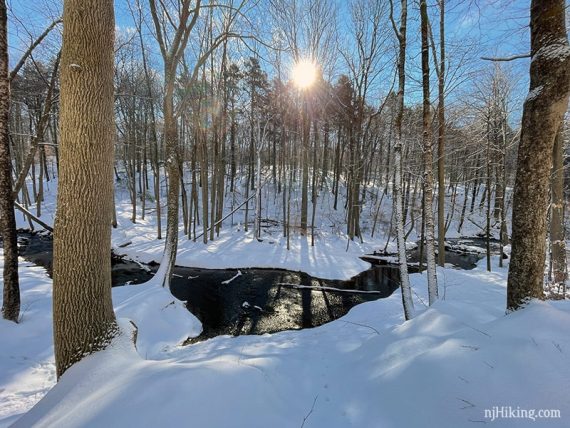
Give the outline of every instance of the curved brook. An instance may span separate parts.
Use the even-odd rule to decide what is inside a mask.
[[[347,281],[322,280],[303,273],[276,269],[245,269],[235,270],[176,267],[171,286],[171,293],[180,300],[185,301],[189,310],[203,322],[204,332],[197,340],[225,334],[233,335],[270,333],[284,330],[314,327],[341,317],[357,304],[390,296],[399,286],[399,271],[395,265],[375,257],[370,269]],[[19,254],[34,264],[44,266],[50,275],[52,262],[52,235],[19,231]],[[157,265],[143,265],[112,254],[112,268],[113,286],[141,283],[149,280],[157,269]],[[449,252],[453,263],[464,269],[473,268],[480,256],[473,254],[460,254]]]

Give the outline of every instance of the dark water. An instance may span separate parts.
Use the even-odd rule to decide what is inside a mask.
[[[231,279],[238,270],[213,270],[186,268],[176,268],[175,273],[183,277],[174,277],[171,286],[172,293],[179,299],[187,302],[188,309],[203,322],[205,336],[210,337],[222,334],[258,334],[318,326],[343,316],[354,306],[360,303],[390,296],[399,286],[399,271],[391,266],[377,266],[347,281],[331,281],[314,278],[304,273],[273,269],[241,269],[242,274],[225,285],[221,282]],[[348,290],[371,291],[375,293],[361,293],[308,289],[297,289],[292,285],[338,288]]]
[[[347,281],[325,280],[312,277],[304,273],[275,269],[240,269],[241,274],[228,283],[224,283],[236,275],[237,270],[188,268],[179,266],[175,268],[171,286],[171,293],[180,300],[185,301],[189,310],[201,320],[205,329],[199,339],[225,334],[237,335],[270,333],[284,330],[314,327],[341,317],[357,304],[390,296],[399,286],[399,272],[396,265],[376,257],[369,260],[374,264],[370,269]],[[52,235],[21,231],[18,238],[20,255],[31,262],[45,267],[50,275],[52,264]],[[112,254],[112,276],[113,286],[141,283],[150,279],[158,266],[143,265]],[[460,254],[451,248],[446,253],[447,261],[462,269],[472,269],[481,256],[476,254]],[[295,288],[295,285],[318,287],[331,287],[339,290]],[[409,253],[410,262],[417,261],[417,249]],[[480,243],[471,242],[467,245],[480,246]]]
[[[18,231],[18,240],[19,254],[27,260],[46,269],[51,278],[52,272],[53,250],[53,238],[50,233],[22,231]],[[132,261],[126,260],[112,253],[112,282],[113,286],[123,285],[127,283],[141,283],[150,279],[153,276],[148,272],[142,266]]]

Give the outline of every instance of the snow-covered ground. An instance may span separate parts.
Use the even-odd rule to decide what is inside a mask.
[[[19,325],[0,321],[0,427],[16,421],[15,427],[155,426],[246,427],[405,427],[440,426],[471,427],[480,422],[490,422],[493,409],[536,411],[535,420],[515,418],[495,419],[494,426],[568,426],[570,403],[567,392],[570,381],[570,337],[567,332],[570,321],[570,301],[534,302],[525,309],[505,316],[505,292],[506,270],[494,266],[492,274],[479,267],[472,271],[440,270],[441,300],[427,311],[422,302],[426,300],[425,275],[412,274],[415,302],[420,314],[412,321],[403,323],[400,292],[385,299],[359,305],[342,318],[317,328],[259,336],[220,337],[189,346],[179,346],[185,337],[199,333],[198,321],[164,290],[153,286],[128,286],[113,290],[117,317],[133,319],[139,328],[137,350],[130,341],[128,331],[108,349],[88,357],[70,369],[55,387],[51,329],[51,283],[40,268],[21,263],[24,317]],[[560,419],[536,419],[539,409],[560,410]],[[22,416],[45,394],[36,406]],[[128,322],[120,322],[128,330]]]
[[[493,273],[484,271],[484,261],[473,271],[439,269],[440,301],[427,310],[425,275],[411,275],[418,317],[404,324],[399,290],[388,298],[356,306],[340,319],[317,328],[259,336],[221,337],[182,347],[184,339],[199,335],[201,324],[169,292],[153,284],[125,286],[112,290],[115,309],[125,333],[109,349],[90,356],[68,370],[56,386],[51,327],[51,281],[42,269],[21,260],[22,318],[19,325],[0,320],[0,426],[83,427],[87,426],[308,427],[471,427],[483,422],[501,426],[570,426],[570,401],[567,392],[570,381],[570,301],[533,302],[523,310],[505,316],[507,266],[499,269],[493,256]],[[375,238],[370,237],[374,206],[364,205],[361,220],[365,243],[348,242],[343,232],[344,209],[332,210],[332,198],[325,188],[320,194],[315,248],[310,246],[310,240],[294,232],[289,252],[279,226],[264,229],[262,243],[243,230],[243,211],[226,222],[219,237],[205,245],[180,236],[178,265],[214,268],[275,267],[304,271],[316,277],[345,280],[370,266],[358,257],[384,248],[388,234],[392,201],[384,197]],[[112,232],[115,250],[142,261],[160,260],[164,242],[156,240],[156,226],[150,201],[146,219],[131,223],[128,192],[118,185],[116,201],[119,227]],[[264,191],[263,218],[281,219],[280,201],[267,187]],[[54,223],[56,180],[47,184],[42,220]],[[477,208],[466,221],[461,235],[473,235],[480,231],[484,213]],[[448,235],[457,236],[460,194]],[[128,318],[138,326],[137,348],[131,345]],[[539,410],[553,410],[561,418],[539,418]],[[18,213],[18,226],[27,227],[25,219]],[[294,194],[292,212],[298,210],[298,196]],[[418,239],[413,229],[408,240]]]
[[[54,386],[56,380],[53,350],[52,319],[52,282],[43,268],[39,267],[20,259],[19,269],[22,304],[20,323],[16,324],[0,319],[0,411],[0,426],[6,425],[14,415],[18,415],[28,410]],[[198,336],[202,328],[198,319],[188,312],[183,303],[174,298],[168,291],[158,286],[139,286],[113,288],[113,301],[117,317],[129,319],[135,323],[140,331],[137,342],[137,348],[140,354],[146,358],[152,358],[162,353],[163,349],[173,344],[179,344],[187,338]],[[0,269],[3,265],[3,257],[0,249]]]
[[[253,238],[254,201],[250,202],[249,216],[250,230],[246,233],[243,225],[245,213],[243,209],[239,210],[231,217],[224,221],[220,235],[205,245],[199,238],[196,243],[184,235],[181,225],[179,237],[179,245],[176,263],[181,266],[204,268],[281,268],[294,271],[302,271],[319,278],[346,280],[370,268],[370,264],[362,260],[361,256],[386,249],[392,253],[396,252],[394,230],[389,234],[392,211],[392,200],[389,195],[383,198],[374,237],[371,236],[376,207],[370,197],[362,208],[361,223],[363,242],[356,239],[350,242],[345,232],[346,222],[342,194],[345,190],[341,184],[338,209],[334,210],[334,196],[326,185],[319,192],[315,223],[315,246],[311,246],[311,236],[301,236],[298,230],[299,219],[300,192],[294,191],[291,198],[291,225],[290,250],[287,250],[287,243],[280,224],[262,228],[262,243]],[[124,181],[116,183],[116,208],[118,227],[113,230],[112,243],[117,253],[142,262],[160,262],[164,248],[164,240],[157,240],[156,216],[153,201],[147,201],[147,211],[144,220],[140,218],[140,200],[138,205],[136,223],[131,222],[131,205],[129,192]],[[462,235],[473,236],[482,231],[479,225],[484,224],[484,212],[477,207],[473,214],[466,216],[461,234],[457,232],[463,196],[459,193],[454,204],[447,200],[449,213],[452,207],[454,214],[446,236],[450,238]],[[282,220],[282,198],[273,187],[270,180],[263,189],[262,218],[268,218],[278,223]],[[53,179],[45,186],[41,217],[47,224],[53,224],[55,216],[57,179]],[[228,193],[225,202],[225,212],[230,213],[232,206],[238,206],[245,198],[242,184],[238,183],[235,197]],[[17,227],[28,228],[28,223],[23,214],[17,212]],[[418,239],[418,234],[413,228],[407,240],[412,246]],[[165,211],[163,207],[163,237],[165,225]],[[202,232],[202,226],[197,226],[197,233]],[[419,226],[418,213],[415,227]],[[376,191],[371,187],[369,193]],[[406,225],[406,231],[412,226]]]

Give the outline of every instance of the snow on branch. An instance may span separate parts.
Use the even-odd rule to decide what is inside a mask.
[[[277,285],[290,287],[296,289],[308,289],[320,291],[327,291],[340,292],[360,294],[380,294],[380,291],[372,290],[366,290],[346,289],[342,289],[333,287],[325,286],[311,286],[303,285],[288,283],[278,283]]]
[[[505,57],[486,57],[484,56],[480,58],[483,60],[501,62],[506,62],[516,60],[518,59],[529,58],[531,57],[530,53],[526,53],[528,54],[511,55],[513,56]]]

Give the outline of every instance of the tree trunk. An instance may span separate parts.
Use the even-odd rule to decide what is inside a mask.
[[[426,0],[420,0],[421,25],[422,47],[422,70],[423,92],[423,135],[424,169],[425,223],[426,239],[426,251],[428,282],[428,289],[429,305],[431,305],[438,299],[437,275],[435,257],[435,251],[434,220],[432,203],[433,199],[433,146],[431,132],[431,126],[432,118],[430,101],[429,76],[428,24],[427,5]]]
[[[105,347],[117,332],[111,297],[111,232],[113,193],[114,98],[113,93],[114,41],[114,12],[112,0],[67,0],[64,5],[64,22],[61,76],[60,148],[60,171],[54,239],[53,294],[53,319],[56,368],[58,378],[73,364],[89,354]]]
[[[445,73],[445,0],[439,0],[440,12],[440,57],[438,75],[438,263],[440,267],[445,267],[445,234],[446,230],[444,216],[445,218],[445,154],[444,150],[445,144],[445,99],[444,95]]]
[[[1,0],[0,5],[0,225],[3,241],[4,266],[3,271],[3,297],[2,314],[4,319],[18,322],[20,307],[20,295],[18,275],[18,254],[14,202],[15,196],[12,191],[12,164],[10,151],[9,128],[9,110],[10,94],[8,73],[7,11],[5,0]]]
[[[395,169],[395,175],[393,187],[395,211],[396,211],[396,220],[398,256],[400,275],[400,283],[405,320],[408,320],[414,317],[414,309],[408,270],[404,233],[402,196],[401,185],[402,179],[401,175],[402,163],[401,155],[402,153],[402,124],[404,105],[405,77],[406,40],[407,22],[407,0],[401,0],[401,11],[400,26],[399,30],[394,26],[394,30],[397,36],[399,43],[398,70],[398,89],[396,106],[397,110],[395,121],[394,165]]]
[[[177,122],[174,113],[174,99],[175,69],[169,61],[165,61],[165,91],[163,103],[164,129],[165,163],[168,179],[167,202],[167,218],[165,248],[158,273],[154,276],[160,280],[163,286],[168,288],[170,284],[171,274],[175,264],[178,242],[179,203],[180,187],[180,179],[178,155],[178,137]]]
[[[308,188],[309,174],[308,170],[309,156],[309,147],[310,125],[308,114],[308,110],[306,94],[303,94],[302,133],[302,180],[301,187],[302,185],[301,206],[301,233],[306,236],[307,229],[308,207]]]
[[[530,14],[531,41],[530,91],[524,104],[513,201],[512,232],[512,251],[509,269],[507,292],[507,309],[515,310],[522,306],[529,298],[543,298],[543,278],[545,261],[546,223],[552,156],[555,138],[568,104],[570,89],[570,52],[565,23],[565,0],[532,0]]]
[[[486,184],[487,194],[486,225],[486,267],[487,271],[491,272],[491,251],[490,247],[491,231],[491,199],[490,195],[491,183],[491,147],[490,149],[491,141],[491,137],[489,131],[489,123],[487,126],[487,134],[486,155],[487,159],[486,164]]]

